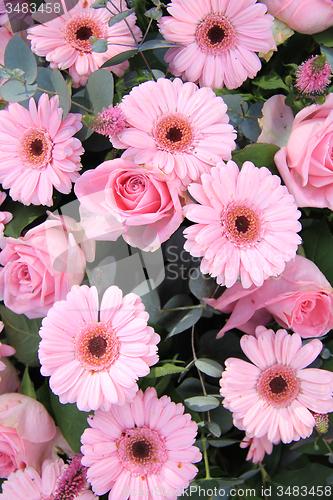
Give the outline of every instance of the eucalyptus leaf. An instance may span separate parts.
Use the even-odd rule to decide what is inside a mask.
[[[208,443],[212,446],[217,448],[230,446],[237,443],[239,444],[240,441],[239,440],[227,439],[208,439]]]
[[[54,94],[55,96],[55,90],[51,79],[52,71],[50,68],[40,67],[38,67],[38,70],[36,82],[39,88],[38,87],[36,91],[34,97],[34,98],[37,102],[39,98],[44,91],[48,94],[50,99]],[[41,89],[43,90],[38,90]]]
[[[105,53],[108,49],[107,40],[105,39],[98,39],[98,40],[92,43],[92,48],[93,52],[100,53]]]
[[[1,88],[1,95],[3,99],[9,102],[19,102],[28,99],[34,95],[37,89],[37,83],[31,84],[23,83],[19,81],[11,78],[6,82],[4,84]]]
[[[182,45],[169,42],[164,39],[159,39],[155,38],[157,39],[147,41],[143,43],[139,46],[138,51],[141,52],[148,50],[154,49],[169,48],[178,47],[182,47]]]
[[[194,397],[185,399],[184,401],[187,407],[194,411],[201,412],[212,410],[218,407],[220,403],[219,400],[212,396],[196,396]]]
[[[169,338],[186,330],[196,324],[200,318],[202,314],[203,309],[201,308],[197,308],[191,310],[182,318],[180,320],[169,332],[169,333],[166,338]]]
[[[216,422],[210,421],[208,422],[206,422],[206,427],[212,435],[216,436],[218,439],[221,435],[221,430],[219,426]]]
[[[71,107],[71,100],[68,88],[66,83],[60,71],[56,69],[53,69],[50,78],[55,91],[59,96],[59,105],[63,110],[63,114],[62,118],[64,119],[67,115]]]
[[[107,6],[108,0],[95,0],[95,2],[90,6],[95,9],[105,8]]]
[[[246,114],[246,116],[240,125],[240,128],[245,137],[249,139],[254,142],[256,142],[258,138],[261,133],[261,129],[258,122],[258,118],[262,118],[262,111],[263,103],[254,103],[249,109]]]
[[[39,366],[37,352],[40,340],[41,340],[38,333],[41,325],[41,319],[28,319],[24,314],[20,315],[16,314],[2,304],[0,306],[0,314],[5,327],[6,336],[11,346],[15,348],[16,352],[14,356],[23,364],[33,366]]]
[[[222,365],[215,361],[205,358],[198,358],[200,359],[195,360],[195,366],[202,372],[212,377],[219,378],[221,378],[223,369]]]
[[[85,92],[85,97],[90,101],[91,105],[94,115],[96,115],[101,112],[102,112],[103,108],[107,108],[112,105],[113,101],[114,83],[113,77],[111,72],[107,70],[103,69],[99,69],[90,75],[87,81]]]
[[[148,10],[143,14],[147,17],[155,20],[159,20],[162,17],[163,13],[161,10],[162,9],[152,8]]]
[[[110,27],[121,21],[130,15],[135,12],[135,8],[132,8],[124,11],[117,14],[110,18],[109,23],[109,27]]]
[[[36,80],[37,74],[37,65],[35,57],[26,43],[16,34],[8,43],[6,47],[4,59],[4,63],[5,67],[11,70],[18,68],[24,71],[24,79],[28,84],[32,84]],[[1,88],[1,94],[3,94]]]
[[[126,61],[136,54],[138,50],[136,48],[134,49],[128,50],[120,53],[110,59],[104,63],[101,67],[102,68],[113,66],[120,64]]]
[[[50,393],[50,399],[51,405],[56,422],[66,440],[75,453],[79,453],[81,444],[80,438],[85,428],[89,427],[87,420],[90,413],[79,411],[75,403],[73,404],[61,404],[58,397],[52,393]]]
[[[230,123],[235,127],[239,126],[243,120],[246,113],[248,109],[248,105],[244,99],[241,95],[233,94],[225,94],[221,96],[224,101],[228,107],[227,113],[229,117]]]

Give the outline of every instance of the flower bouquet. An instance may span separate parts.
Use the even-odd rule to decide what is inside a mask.
[[[0,500],[149,500],[253,498],[333,497],[333,287],[333,39],[333,2],[327,0],[148,0],[0,0],[0,356]]]

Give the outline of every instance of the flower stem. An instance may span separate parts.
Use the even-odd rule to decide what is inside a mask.
[[[206,438],[203,436],[202,435],[201,439],[203,450],[203,455],[205,467],[206,476],[205,479],[212,479],[210,473],[210,471],[208,457],[206,446],[206,442],[207,442]]]

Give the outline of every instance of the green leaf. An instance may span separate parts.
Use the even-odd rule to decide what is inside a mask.
[[[195,363],[196,367],[202,372],[212,377],[219,378],[221,378],[223,369],[222,364],[221,366],[218,362],[205,358],[200,358],[195,361]]]
[[[211,411],[210,415],[212,420],[218,424],[221,430],[221,433],[224,434],[228,432],[233,426],[233,422],[232,413],[228,410],[221,404],[220,406],[219,406],[215,409]],[[207,384],[205,384],[206,388],[207,391]]]
[[[8,43],[6,47],[5,54],[4,64],[8,69],[13,70],[19,68],[24,71],[25,75],[25,80],[28,84],[32,84],[36,80],[37,74],[37,66],[35,57],[26,43],[16,34]],[[2,96],[3,94],[1,89]]]
[[[160,309],[161,306],[159,296],[157,291],[154,287],[150,292],[146,294],[141,296],[141,299],[145,307],[145,310],[148,312],[149,316],[149,324],[157,324],[161,314]]]
[[[243,150],[237,151],[233,153],[232,158],[238,165],[240,168],[245,161],[250,161],[254,163],[258,167],[266,166],[273,174],[278,174],[278,172],[274,160],[275,153],[280,149],[277,145],[261,143],[257,143],[246,146]]]
[[[156,49],[169,48],[178,47],[182,47],[182,45],[180,44],[176,44],[169,42],[164,39],[160,39],[156,38],[157,39],[147,41],[142,44],[138,47],[138,52],[142,52],[147,50]]]
[[[332,252],[333,244],[333,236],[328,226],[325,217],[320,222],[316,221],[314,225],[308,228],[302,230],[301,235],[303,242],[303,246],[307,258],[313,261],[323,273],[331,284],[333,284],[333,256]]]
[[[221,96],[228,107],[227,113],[229,117],[230,122],[235,128],[243,121],[244,117],[244,113],[246,113],[248,109],[248,105],[242,96],[237,94],[225,94]],[[219,96],[219,91],[215,93]]]
[[[211,422],[206,422],[206,427],[212,435],[213,435],[218,438],[221,436],[221,430],[219,426],[216,422],[210,421]]]
[[[162,17],[163,13],[161,9],[153,8],[152,8],[148,10],[143,14],[147,17],[155,20],[159,20]]]
[[[240,128],[245,137],[251,140],[251,141],[256,142],[258,138],[261,133],[261,129],[258,122],[258,118],[262,118],[262,111],[263,103],[256,103],[251,106],[247,112],[245,117],[240,126]]]
[[[194,267],[192,272],[189,273],[190,278],[189,281],[189,287],[194,296],[201,300],[203,297],[207,298],[211,297],[214,292],[216,288],[216,280],[212,278],[208,275],[203,275],[197,267],[197,274],[194,270]]]
[[[56,69],[53,69],[51,75],[51,81],[54,87],[54,91],[59,95],[59,102],[60,106],[63,110],[63,119],[66,117],[71,107],[71,100],[68,88],[65,80],[62,75],[60,71]]]
[[[218,491],[219,489],[219,484],[217,480],[213,479],[205,479],[203,480],[199,480],[191,482],[190,486],[186,489],[183,495],[178,497],[180,499],[186,499],[190,498],[192,500],[211,500],[212,496],[211,492]]]
[[[311,463],[304,468],[299,470],[284,470],[273,477],[272,480],[276,483],[287,486],[293,486],[306,487],[309,491],[311,487],[322,486],[326,484],[326,480],[332,473],[332,469],[323,465],[316,463]],[[308,497],[312,499],[312,496]]]
[[[188,398],[184,400],[186,406],[192,410],[202,412],[212,410],[216,408],[220,405],[220,403],[218,399],[212,396],[197,396],[189,398]]]
[[[15,348],[16,352],[14,356],[21,362],[27,365],[34,366],[38,366],[39,364],[37,353],[40,338],[38,333],[41,325],[41,319],[29,319],[24,315],[18,315],[13,312],[1,304],[0,307],[0,313],[5,326],[6,336],[11,346]]]
[[[318,44],[321,44],[329,47],[333,47],[333,27],[331,27],[326,30],[320,33],[317,33],[312,35],[315,40]]]
[[[105,53],[108,49],[107,40],[105,39],[98,39],[98,40],[92,43],[92,48],[93,52],[100,53]]]
[[[166,338],[167,339],[186,330],[196,324],[200,318],[202,314],[203,310],[203,308],[197,308],[191,310],[182,318],[180,320],[169,332],[169,333]]]
[[[58,397],[52,393],[50,393],[50,401],[57,425],[60,429],[64,437],[75,453],[79,453],[81,444],[80,439],[85,428],[89,427],[87,420],[89,413],[85,412],[79,411],[75,403],[73,404],[61,404]]]
[[[135,12],[135,8],[131,8],[131,9],[121,12],[118,14],[110,18],[109,23],[109,27],[113,26],[114,25],[124,19],[130,15]]]
[[[113,57],[104,63],[101,67],[102,68],[113,66],[120,64],[126,61],[136,54],[137,53],[137,49],[136,48],[134,49],[128,50],[121,53]]]
[[[240,442],[239,440],[225,439],[208,439],[208,442],[211,446],[219,448],[222,447],[226,447]]]
[[[266,89],[283,89],[289,92],[289,88],[284,82],[280,76],[273,70],[272,69],[269,74],[258,77],[252,80],[252,84],[258,86],[259,88]]]
[[[33,96],[37,88],[37,84],[29,84],[20,82],[19,80],[9,79],[1,88],[1,95],[3,99],[9,102],[18,102],[23,101]]]
[[[104,8],[107,6],[108,0],[95,0],[95,2],[90,6],[95,9]]]
[[[29,374],[28,370],[28,366],[26,366],[22,380],[20,388],[20,393],[30,397],[36,399],[36,393],[34,387],[34,385],[31,380]]]
[[[93,112],[96,115],[102,111],[104,107],[108,108],[113,102],[114,82],[112,74],[109,70],[101,69],[92,73],[89,77],[87,81],[85,95],[89,100],[91,104]]]
[[[7,224],[5,225],[5,229],[4,234],[11,237],[16,238],[20,237],[22,230],[26,227],[37,218],[46,213],[47,207],[41,205],[37,206],[34,205],[26,206],[20,203],[9,200],[6,206],[6,208],[13,216],[12,220]]]
[[[181,367],[177,366],[170,363],[166,363],[162,366],[155,366],[150,368],[150,373],[145,377],[148,378],[156,378],[178,373],[182,373],[187,370],[183,367]]]

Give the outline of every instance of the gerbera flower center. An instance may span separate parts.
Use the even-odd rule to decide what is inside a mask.
[[[297,378],[293,368],[283,365],[275,364],[262,372],[257,383],[257,392],[264,400],[266,402],[272,406],[279,408],[289,406],[293,400],[297,397],[300,389],[300,379]]]
[[[236,202],[231,202],[226,208],[221,219],[225,231],[225,235],[238,247],[251,246],[259,242],[264,232],[264,224],[260,212],[255,207],[251,207],[246,204],[239,204]]]
[[[97,371],[104,370],[111,366],[118,358],[120,343],[111,326],[106,323],[99,323],[95,324],[89,324],[85,325],[75,338],[75,353],[77,358],[86,369]]]
[[[122,437],[118,440],[117,445],[119,456],[123,466],[135,476],[142,476],[153,473],[157,473],[167,458],[166,448],[163,440],[156,431],[154,431],[147,427],[140,427],[142,428],[127,429],[122,433]]]
[[[185,116],[180,113],[169,113],[159,118],[154,125],[152,133],[158,148],[171,153],[177,153],[188,152],[192,146],[194,134],[190,122]]]
[[[69,44],[75,49],[83,53],[92,53],[92,48],[89,39],[92,35],[98,39],[104,38],[104,27],[98,19],[94,19],[87,15],[79,15],[77,14],[70,19],[66,24],[64,28],[63,35],[68,44]]]
[[[31,168],[41,170],[45,169],[52,156],[53,143],[49,134],[47,131],[41,128],[30,127],[20,136],[18,143],[18,152],[20,158],[25,165]]]
[[[196,39],[199,46],[202,51],[208,54],[220,55],[227,52],[235,45],[236,37],[236,33],[228,18],[220,14],[209,14],[198,26],[196,32]]]

